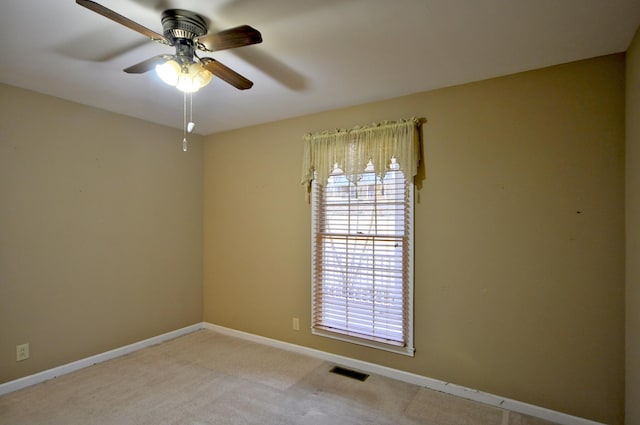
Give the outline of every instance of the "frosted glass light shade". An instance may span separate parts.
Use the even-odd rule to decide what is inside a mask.
[[[162,64],[156,65],[156,72],[163,82],[167,84],[172,86],[176,86],[178,82],[178,78],[181,72],[181,68],[179,64],[174,60],[169,60]]]
[[[181,66],[176,60],[170,59],[164,63],[156,66],[156,72],[161,79],[167,84],[175,87],[184,92],[194,92],[209,84],[212,78],[212,74],[199,63],[195,62],[185,66]]]

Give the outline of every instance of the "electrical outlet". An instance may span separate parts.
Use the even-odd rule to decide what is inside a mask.
[[[17,345],[16,348],[16,361],[20,361],[28,359],[30,355],[29,354],[29,344],[27,343],[25,344]]]
[[[295,317],[292,320],[292,324],[293,330],[299,331],[298,330],[300,329],[299,322],[299,318]]]

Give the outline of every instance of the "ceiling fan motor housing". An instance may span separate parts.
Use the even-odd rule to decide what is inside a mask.
[[[208,32],[208,28],[204,18],[191,11],[179,9],[171,9],[163,11],[161,20],[163,27],[163,35],[174,43],[184,40],[189,40],[193,46],[195,37],[200,37],[204,35]],[[186,43],[177,43],[181,45]]]

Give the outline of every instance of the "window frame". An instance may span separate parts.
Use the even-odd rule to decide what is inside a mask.
[[[414,199],[415,185],[412,177],[407,177],[406,171],[401,169],[404,175],[406,188],[408,192],[408,223],[405,227],[408,231],[407,239],[409,248],[403,251],[403,257],[406,256],[407,265],[407,280],[406,285],[407,291],[405,304],[406,316],[406,338],[405,345],[399,345],[374,337],[368,338],[356,336],[345,332],[315,328],[315,310],[317,271],[315,265],[318,256],[316,238],[320,208],[317,204],[319,187],[320,183],[314,178],[311,185],[311,284],[311,334],[333,339],[413,357],[415,352],[414,341],[414,235],[415,231],[414,222],[415,206]]]

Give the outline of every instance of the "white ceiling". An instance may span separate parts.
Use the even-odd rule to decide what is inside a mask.
[[[176,8],[189,9],[209,19],[211,32],[247,24],[261,31],[264,43],[208,54],[254,82],[252,89],[241,91],[217,79],[193,96],[195,132],[206,134],[419,92],[627,50],[640,21],[640,0],[209,0],[96,0],[100,4],[161,34],[161,10]],[[162,83],[153,72],[140,75],[125,74],[122,69],[160,53],[173,53],[172,48],[148,41],[143,36],[68,0],[2,0],[0,19],[0,82],[178,128],[182,127],[182,93]]]

